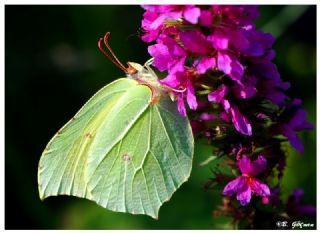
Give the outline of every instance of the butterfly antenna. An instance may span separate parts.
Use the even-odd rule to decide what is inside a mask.
[[[105,38],[100,38],[98,42],[98,47],[101,52],[113,63],[118,67],[124,71],[124,72],[128,73],[128,69],[123,65],[115,55],[110,46],[108,42],[108,38],[110,34],[110,32],[107,32],[104,37]],[[104,44],[110,53],[109,55],[104,48],[102,43],[104,43]]]

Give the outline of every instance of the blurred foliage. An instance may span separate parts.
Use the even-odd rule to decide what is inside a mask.
[[[195,229],[230,228],[227,218],[213,218],[212,210],[221,202],[221,196],[218,190],[204,191],[204,185],[212,175],[212,163],[205,166],[198,165],[213,153],[204,141],[197,142],[193,169],[190,180],[181,187],[173,196],[171,200],[162,207],[158,221],[145,216],[134,216],[127,214],[111,212],[100,207],[92,202],[73,197],[51,197],[43,202],[38,198],[37,181],[37,167],[39,158],[46,144],[58,129],[71,118],[80,107],[100,88],[114,79],[124,76],[123,72],[116,67],[101,54],[97,48],[97,41],[106,31],[111,31],[110,44],[120,60],[144,63],[149,57],[146,44],[139,39],[139,31],[143,10],[138,6],[31,6],[16,6],[6,5],[5,11],[5,228],[10,229]],[[261,15],[257,22],[259,28],[266,26],[266,30],[279,36],[274,47],[277,52],[275,61],[284,80],[292,83],[289,96],[301,98],[309,114],[309,120],[315,124],[316,116],[316,6],[270,6],[264,5],[260,7]],[[282,188],[284,200],[294,188],[299,186],[305,189],[304,201],[316,205],[316,130],[301,134],[305,144],[305,155],[298,155],[291,150]],[[281,21],[289,17],[293,20]]]

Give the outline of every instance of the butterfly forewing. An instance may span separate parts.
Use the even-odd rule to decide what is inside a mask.
[[[99,120],[103,117],[107,118],[107,116],[117,100],[124,96],[129,89],[138,84],[134,81],[125,78],[117,80],[103,88],[92,97],[66,125],[60,129],[50,141],[43,152],[39,162],[38,177],[40,199],[43,199],[49,196],[60,195],[71,195],[81,197],[89,197],[87,190],[87,183],[85,179],[85,175],[87,159],[91,145],[94,139],[94,135],[99,125]]]

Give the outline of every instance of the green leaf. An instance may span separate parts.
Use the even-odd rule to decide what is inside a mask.
[[[160,206],[171,197],[174,192],[187,180],[191,172],[194,144],[191,128],[188,119],[181,117],[177,110],[176,105],[168,96],[162,97],[158,103],[152,103],[152,93],[149,87],[140,84],[134,80],[124,78],[117,80],[103,88],[90,99],[80,110],[51,140],[44,151],[39,163],[38,178],[40,198],[43,199],[49,196],[62,195],[71,195],[89,199],[110,210],[135,214],[145,214],[157,219]]]

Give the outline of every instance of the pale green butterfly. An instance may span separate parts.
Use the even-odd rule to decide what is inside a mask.
[[[168,88],[163,88],[159,83],[157,77],[148,64],[142,66],[136,63],[128,62],[129,68],[125,68],[115,56],[108,43],[109,32],[98,42],[99,49],[114,63],[128,74],[128,78],[121,78],[107,85],[97,92],[78,112],[74,117],[55,134],[46,147],[40,159],[38,171],[39,197],[44,200],[47,196],[70,195],[88,199],[110,210],[135,214],[145,214],[157,219],[160,206],[171,197],[174,192],[189,178],[191,170],[194,150],[194,140],[188,118],[180,116],[175,103],[169,97]],[[102,41],[109,50],[113,58],[102,48]]]

